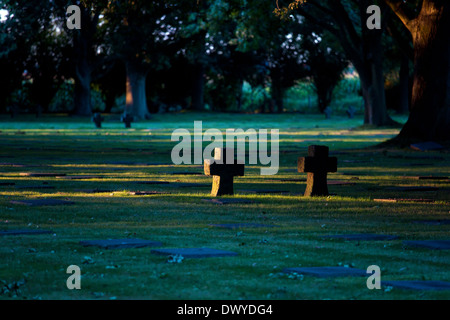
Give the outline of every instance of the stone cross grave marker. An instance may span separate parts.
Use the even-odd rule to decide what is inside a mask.
[[[332,110],[329,106],[325,108],[324,113],[326,117],[326,119],[330,119],[331,118]]]
[[[95,124],[96,128],[101,128],[101,124],[104,119],[101,115],[101,113],[98,113],[98,112],[94,114],[92,120]]]
[[[125,128],[131,128],[131,123],[133,122],[134,118],[133,116],[127,113],[126,113],[122,115],[121,120],[125,125]]]
[[[356,109],[354,107],[350,106],[346,111],[346,113],[350,119],[353,119],[356,112]]]
[[[244,164],[239,164],[233,157],[231,160],[227,159],[227,152],[234,151],[231,149],[219,148],[215,148],[215,152],[214,159],[206,159],[204,162],[204,171],[205,175],[209,176],[213,176],[213,182],[211,194],[213,196],[232,195],[234,194],[233,185],[233,180],[234,176],[244,176]]]
[[[298,172],[307,172],[307,185],[304,196],[328,196],[327,177],[328,172],[337,172],[337,157],[328,157],[329,149],[327,146],[312,145],[308,147],[308,156],[298,158]]]

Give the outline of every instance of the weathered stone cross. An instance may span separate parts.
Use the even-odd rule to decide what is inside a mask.
[[[97,112],[97,113],[94,114],[92,120],[95,124],[97,128],[101,128],[101,124],[104,119],[101,115],[101,114]]]
[[[232,163],[228,163],[226,155],[227,153],[227,149],[221,148],[215,148],[214,162],[210,159],[205,159],[204,164],[204,169],[205,175],[209,176],[213,176],[213,182],[211,194],[213,196],[232,195],[234,194],[233,185],[233,180],[234,176],[244,176],[244,164],[238,164],[234,157]],[[228,149],[230,153],[232,150]]]
[[[328,196],[327,177],[328,172],[337,172],[337,157],[328,157],[329,148],[325,146],[312,145],[308,147],[308,156],[298,158],[298,172],[307,172],[307,184],[304,196]]]
[[[125,127],[127,128],[131,128],[131,122],[133,122],[133,116],[127,113],[126,112],[123,116],[122,114],[121,121],[125,123]]]

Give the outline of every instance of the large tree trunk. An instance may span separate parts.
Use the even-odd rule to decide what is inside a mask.
[[[91,104],[91,88],[92,72],[94,68],[94,62],[96,54],[95,49],[95,42],[94,35],[97,29],[97,25],[99,14],[99,12],[94,12],[94,16],[91,16],[91,10],[81,5],[81,22],[82,26],[81,30],[74,31],[75,71],[75,79],[74,102],[75,107],[74,114],[78,115],[87,116],[92,115]]]
[[[362,48],[363,58],[354,64],[360,76],[361,86],[365,107],[364,120],[364,124],[380,126],[393,124],[393,120],[389,117],[387,111],[384,83],[383,66],[383,56],[382,37],[384,29],[374,29],[362,28]],[[369,3],[367,0],[360,3],[361,17],[361,23],[366,23],[366,17],[365,12]]]
[[[323,80],[318,78],[320,77],[316,77],[313,81],[317,97],[318,98],[317,103],[318,108],[320,112],[320,113],[324,113],[325,109],[329,106],[332,100],[332,94],[336,84],[332,84],[325,80],[327,79],[322,79],[325,81],[320,81]]]
[[[399,75],[399,79],[400,85],[399,83],[400,105],[398,110],[400,114],[401,113],[407,114],[409,111],[409,100],[410,95],[409,84],[409,58],[406,54],[402,54],[402,58],[400,70]]]
[[[139,119],[149,119],[150,115],[147,106],[145,86],[146,78],[148,71],[139,66],[127,61],[126,67],[127,71],[126,84],[126,112],[130,114]]]
[[[75,107],[74,114],[82,116],[88,116],[92,114],[91,101],[91,87],[90,89],[91,81],[91,75],[90,71],[85,73],[83,77],[78,76],[75,80],[74,97],[74,103]]]
[[[439,141],[450,140],[450,38],[449,34],[450,26],[450,2],[446,0],[424,0],[419,16],[406,24],[413,36],[414,54],[414,75],[413,88],[409,119],[403,128],[398,138],[403,140],[417,141],[422,140],[432,140]]]

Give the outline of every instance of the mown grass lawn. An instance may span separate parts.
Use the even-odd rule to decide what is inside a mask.
[[[366,278],[323,278],[292,276],[281,273],[284,268],[303,266],[346,266],[363,269],[371,265],[380,265],[383,280],[450,280],[449,252],[406,247],[403,240],[449,239],[450,225],[426,225],[413,222],[422,219],[448,219],[450,208],[450,180],[416,180],[416,176],[450,176],[450,155],[449,151],[419,152],[408,149],[382,149],[374,146],[398,134],[398,128],[351,130],[363,123],[361,118],[350,119],[338,117],[328,120],[316,115],[260,115],[183,113],[156,115],[151,120],[132,124],[132,129],[127,129],[116,119],[108,117],[102,129],[95,129],[90,119],[47,116],[37,119],[25,116],[15,119],[0,117],[0,183],[15,182],[15,186],[0,185],[0,230],[24,228],[54,230],[54,235],[4,236],[0,238],[0,299],[343,299],[449,299],[450,291],[411,291],[387,288],[376,290],[366,289]],[[260,176],[260,165],[247,165],[245,177],[235,178],[235,197],[252,200],[251,204],[216,205],[201,200],[209,198],[210,188],[177,188],[172,185],[144,185],[136,182],[150,180],[210,184],[212,179],[203,175],[172,175],[174,171],[204,172],[199,164],[171,166],[170,152],[176,143],[171,141],[171,134],[177,127],[193,131],[194,120],[203,120],[203,128],[280,129],[280,170],[276,176]],[[279,181],[307,176],[296,172],[296,158],[305,155],[310,144],[326,144],[338,159],[338,172],[329,174],[328,180],[344,180],[354,185],[329,185],[330,197],[304,198],[305,181]],[[179,263],[167,263],[167,257],[150,254],[152,248],[108,250],[81,246],[78,241],[126,237],[160,241],[164,248],[207,247],[238,252],[236,257],[186,259]],[[322,239],[323,234],[378,233],[399,236],[397,241],[351,241]],[[12,200],[50,198],[75,201],[75,205],[34,207],[12,204]],[[20,177],[21,172],[56,172],[68,175],[96,175],[104,178],[69,180],[52,177]],[[68,265],[80,265],[82,275],[81,290],[67,290]],[[276,225],[272,228],[219,229],[210,225],[231,222]],[[378,198],[431,198],[435,203],[394,202],[374,202]],[[434,186],[438,190],[408,192],[389,189],[398,186]],[[244,191],[251,189],[287,190],[287,194],[255,194]],[[164,190],[167,194],[134,196],[129,191]],[[56,188],[43,190],[28,188],[43,184]],[[5,285],[20,284],[19,289],[6,292]],[[101,189],[107,192],[91,193],[87,189]]]

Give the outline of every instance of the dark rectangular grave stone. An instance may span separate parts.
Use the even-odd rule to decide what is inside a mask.
[[[178,171],[174,172],[166,172],[166,174],[173,175],[202,175],[202,173],[194,172]]]
[[[159,195],[168,194],[167,192],[151,191],[131,191],[130,194],[133,195],[141,196],[148,195]]]
[[[394,240],[398,238],[399,237],[391,235],[373,234],[345,234],[341,235],[330,235],[322,236],[322,238],[327,239],[342,239],[352,241],[366,241],[387,240]]]
[[[224,223],[222,224],[210,224],[210,226],[215,227],[228,229],[232,229],[251,228],[267,228],[278,227],[274,225],[259,224],[257,223]]]
[[[15,184],[16,183],[10,182],[0,182],[0,186],[14,186]]]
[[[408,246],[431,249],[434,250],[446,250],[450,249],[450,240],[424,240],[422,241],[404,241],[404,244]]]
[[[35,177],[54,177],[65,176],[65,174],[63,173],[43,173],[29,172],[27,173],[20,173],[20,176]]]
[[[378,202],[396,203],[399,202],[408,202],[425,203],[434,203],[435,201],[431,199],[409,199],[405,198],[401,199],[393,198],[388,198],[386,199],[373,199],[373,201]]]
[[[260,190],[241,190],[242,192],[256,194],[288,194],[289,192],[290,191],[282,190],[277,190],[267,189],[264,189]]]
[[[81,189],[75,190],[76,192],[87,193],[107,193],[116,192],[116,190],[106,189],[94,188],[96,189]]]
[[[413,144],[410,145],[411,149],[419,151],[426,151],[439,150],[444,149],[443,146],[435,142],[429,141],[427,142],[425,142]]]
[[[254,203],[253,201],[245,199],[202,199],[202,201],[209,202],[215,204],[221,205],[234,204],[250,204]]]
[[[351,181],[345,181],[333,180],[329,180],[328,182],[327,180],[327,185],[355,185],[356,183],[357,182]]]
[[[387,188],[387,190],[398,191],[412,192],[419,191],[435,191],[440,190],[436,187],[426,186],[401,186],[399,187],[391,187]]]
[[[171,182],[165,181],[139,181],[135,183],[139,184],[150,185],[165,184],[169,184]]]
[[[450,219],[443,219],[441,220],[437,219],[435,220],[417,220],[412,222],[419,224],[432,225],[449,225],[450,223]]]
[[[59,179],[74,180],[80,180],[87,179],[85,180],[92,179],[103,179],[103,177],[102,176],[88,175],[81,175],[65,176],[67,175],[61,176],[59,175],[55,177]]]
[[[306,179],[304,178],[281,178],[277,179],[271,179],[268,181],[272,181],[289,182],[306,182]]]
[[[149,247],[162,246],[161,242],[138,239],[126,238],[124,239],[114,239],[98,240],[80,241],[80,245],[87,247],[92,246],[99,247],[105,249],[117,249],[138,248]]]
[[[356,160],[351,159],[347,160],[341,160],[345,163],[365,163],[372,162],[374,161],[362,160]]]
[[[411,290],[420,290],[418,291],[427,290],[450,290],[450,282],[440,281],[430,281],[422,280],[424,281],[406,280],[401,280],[397,281],[381,281],[381,285],[385,287],[387,286],[396,288],[400,289]]]
[[[151,250],[151,253],[161,255],[180,255],[186,258],[201,258],[218,257],[237,256],[239,253],[228,251],[209,248],[175,248],[173,249],[157,249]]]
[[[67,205],[71,205],[75,203],[71,201],[70,201],[54,199],[35,199],[31,200],[14,200],[9,202],[13,204],[18,204],[30,206],[46,206]]]
[[[352,277],[356,276],[363,277],[369,276],[368,275],[365,270],[353,268],[341,267],[298,267],[294,268],[287,268],[283,269],[282,273],[293,273],[309,275],[322,278],[339,277]]]
[[[35,235],[46,234],[50,234],[54,233],[54,232],[50,230],[30,229],[12,229],[10,230],[0,230],[0,236],[11,235]]]
[[[443,176],[419,176],[417,177],[413,177],[414,179],[421,180],[449,180],[449,177]]]
[[[204,188],[208,187],[209,189],[210,185],[209,184],[193,183],[180,183],[177,182],[173,183],[169,183],[171,184],[167,187],[180,188]]]
[[[23,186],[16,186],[15,189],[19,189],[34,190],[41,190],[50,189],[54,189],[57,187],[46,185],[27,185]]]
[[[0,166],[18,167],[26,167],[26,165],[22,164],[10,163],[6,163],[2,162],[4,163],[0,163]]]

